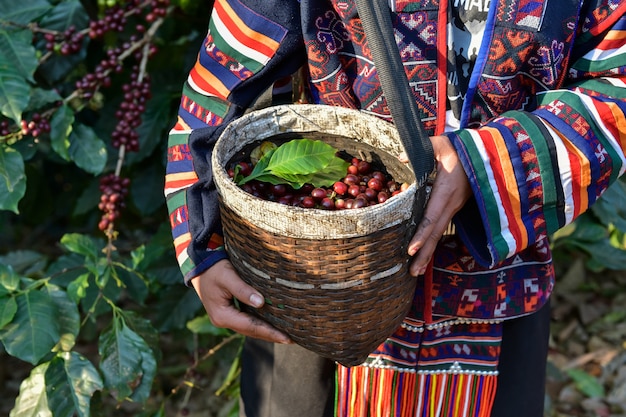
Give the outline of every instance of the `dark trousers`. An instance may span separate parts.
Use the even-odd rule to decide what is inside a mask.
[[[277,345],[247,338],[242,355],[241,394],[241,417],[332,417],[334,405],[334,363],[296,345]],[[546,366],[550,319],[550,309],[547,305],[535,314],[507,321],[504,324],[498,383],[494,407],[491,417],[543,417]]]

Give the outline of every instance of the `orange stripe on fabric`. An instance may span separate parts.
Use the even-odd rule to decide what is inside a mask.
[[[437,41],[437,45],[438,57],[437,62],[438,69],[437,84],[437,121],[435,134],[440,134],[444,132],[446,120],[446,109],[447,83],[447,74],[448,64],[446,55],[447,50],[448,1],[441,1],[439,9],[437,31],[438,36]]]
[[[174,182],[179,181],[194,181],[198,179],[197,174],[193,171],[188,171],[184,172],[167,174],[166,177],[166,181],[170,181]]]
[[[345,386],[346,376],[348,369],[341,365],[337,365],[336,370],[337,379],[336,384],[337,384],[336,391],[337,389],[336,395],[337,401],[335,411],[336,417],[344,417],[345,409],[346,405],[344,401],[345,401],[345,397],[341,391],[338,389]]]
[[[177,116],[177,121],[175,125],[172,129],[173,133],[174,132],[186,131],[191,130],[190,126],[183,120],[181,116]]]
[[[613,123],[607,124],[607,118],[602,117],[602,120],[609,128],[618,142],[623,152],[626,152],[626,116],[621,108],[617,104],[613,103],[603,103],[610,111],[612,116],[611,121],[612,119]],[[601,116],[607,113],[601,112]]]
[[[279,46],[278,42],[252,29],[244,23],[226,1],[219,0],[215,2],[215,9],[224,24],[235,38],[248,47],[264,55],[268,58],[272,57]]]
[[[557,133],[563,142],[563,144],[567,150],[567,156],[569,160],[570,167],[572,174],[572,199],[574,202],[574,210],[573,214],[574,218],[578,217],[583,211],[587,209],[588,200],[586,191],[589,186],[591,179],[589,168],[589,162],[583,153],[567,139],[564,135],[557,131]]]
[[[572,180],[572,197],[574,204],[574,218],[578,217],[583,212],[587,210],[588,202],[587,189],[591,182],[590,164],[588,160],[582,152],[567,139],[564,135],[557,131],[558,136],[560,137],[568,153],[568,157],[570,165]]]
[[[191,70],[189,75],[196,85],[205,92],[225,100],[230,92],[226,86],[213,74],[207,69],[201,65],[197,60],[195,65]]]
[[[482,129],[486,134],[481,134],[486,150],[489,155],[490,161],[501,202],[509,224],[509,230],[514,238],[517,249],[525,248],[528,244],[528,236],[522,220],[521,205],[517,182],[514,171],[508,151],[500,133],[497,129],[487,127]],[[496,171],[502,175],[497,175]]]
[[[188,245],[191,240],[191,234],[189,233],[185,233],[181,235],[174,239],[174,244],[176,257],[178,257],[188,246]]]
[[[605,36],[602,40],[597,46],[596,49],[604,50],[608,50],[617,49],[623,47],[626,36],[626,31],[622,30],[610,30]]]

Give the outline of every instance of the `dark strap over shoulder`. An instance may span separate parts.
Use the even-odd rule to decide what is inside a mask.
[[[424,185],[434,168],[434,161],[432,145],[428,134],[423,126],[413,92],[411,91],[395,39],[390,10],[387,0],[356,0],[357,7],[368,42],[386,100],[396,127],[416,177],[418,186]]]

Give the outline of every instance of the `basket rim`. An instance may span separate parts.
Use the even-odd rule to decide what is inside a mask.
[[[289,206],[255,197],[238,187],[228,175],[225,166],[234,155],[248,144],[287,133],[304,133],[314,131],[348,137],[348,133],[354,133],[354,137],[358,140],[373,134],[387,137],[390,148],[402,149],[397,131],[391,123],[358,110],[325,105],[305,104],[289,104],[270,107],[250,112],[232,122],[226,127],[216,142],[212,156],[212,165],[214,180],[220,199],[220,203],[241,214],[251,207],[255,207],[259,213],[252,223],[272,233],[310,239],[323,239],[346,238],[364,235],[374,231],[394,226],[411,218],[418,189],[417,183],[413,181],[406,190],[390,198],[385,203],[356,209],[344,210],[327,210]],[[314,118],[333,117],[333,123],[329,127],[318,124]],[[367,123],[349,123],[357,118]],[[313,227],[300,227],[310,222]],[[387,149],[378,148],[380,151],[390,153]],[[239,139],[234,144],[232,137]]]

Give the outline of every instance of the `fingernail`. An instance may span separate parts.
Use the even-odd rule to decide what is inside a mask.
[[[251,295],[249,299],[250,303],[253,307],[260,307],[263,303],[263,298],[259,295],[255,293]]]
[[[425,266],[418,268],[418,272],[417,275],[424,275],[426,271],[426,267]]]

